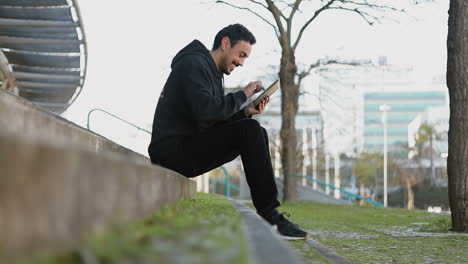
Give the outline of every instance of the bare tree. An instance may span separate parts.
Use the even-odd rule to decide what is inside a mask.
[[[449,154],[447,163],[449,186],[449,199],[451,211],[452,225],[453,231],[462,232],[468,232],[468,123],[468,16],[468,4],[466,0],[450,0],[448,28],[447,51],[447,85],[449,90],[450,104],[450,114],[448,140],[449,142]]]
[[[282,116],[281,139],[283,144],[282,158],[283,170],[285,177],[284,200],[297,200],[296,179],[296,146],[295,119],[298,109],[298,100],[301,82],[307,76],[316,68],[324,63],[320,60],[313,63],[301,70],[297,66],[295,54],[305,32],[316,19],[327,11],[342,11],[354,13],[371,25],[383,19],[386,11],[403,11],[389,5],[379,3],[383,1],[363,0],[288,0],[218,0],[217,3],[223,4],[252,13],[264,22],[272,27],[281,48],[281,57],[279,74],[282,94]],[[293,24],[297,16],[303,24]]]
[[[403,160],[399,160],[399,162],[393,164],[392,168],[398,172],[394,175],[396,176],[393,180],[405,187],[406,199],[406,208],[409,210],[413,210],[415,207],[415,200],[413,187],[416,185],[421,183],[424,177],[427,173],[428,169],[421,165],[421,159],[418,155],[412,158],[414,159]]]
[[[425,123],[420,126],[415,142],[416,140],[417,153],[420,154],[424,158],[429,158],[431,171],[430,174],[430,183],[433,184],[435,183],[436,176],[435,172],[434,157],[434,142],[442,139],[441,135],[437,131],[434,126],[429,124]],[[426,146],[427,144],[428,142],[429,146]]]

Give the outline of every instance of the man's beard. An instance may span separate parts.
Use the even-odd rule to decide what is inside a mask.
[[[227,70],[229,69],[226,67],[225,67],[222,72],[226,75],[230,75],[231,72]]]
[[[223,66],[221,70],[224,74],[229,75],[230,75],[229,67],[227,61],[228,60],[224,60],[224,63],[222,64]]]
[[[227,63],[227,60],[224,60],[224,63],[221,65],[224,65],[221,70],[224,74],[229,75],[230,75],[230,74],[235,68],[239,66],[239,64],[238,64],[234,61],[233,61],[229,63]],[[234,65],[234,67],[232,71],[229,71],[229,69],[231,65]]]

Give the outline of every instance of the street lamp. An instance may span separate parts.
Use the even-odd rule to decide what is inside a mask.
[[[382,104],[379,108],[382,113],[382,119],[384,134],[384,139],[383,137],[384,143],[384,148],[383,153],[384,151],[384,207],[387,207],[387,111],[389,111],[391,107],[386,104]]]

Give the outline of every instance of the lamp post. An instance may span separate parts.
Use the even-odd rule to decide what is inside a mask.
[[[302,148],[303,156],[303,172],[302,185],[305,186],[307,185],[306,179],[307,173],[307,167],[309,164],[308,142],[307,129],[307,127],[303,128],[303,146],[302,144],[303,150]]]
[[[334,195],[335,199],[340,199],[340,186],[341,188],[340,179],[340,157],[339,152],[336,152],[334,155],[334,188],[335,186]]]
[[[329,185],[330,181],[329,176],[329,155],[326,151],[325,153],[325,181],[326,183],[325,192],[328,196],[330,194],[330,190]]]
[[[312,163],[313,169],[312,167],[313,173],[313,180],[314,178],[313,185],[313,189],[316,190],[318,188],[316,180],[317,180],[317,136],[315,128],[313,129],[312,130],[312,143],[313,155],[312,153],[313,159],[313,165]]]
[[[384,207],[387,207],[387,113],[390,109],[390,107],[386,104],[382,104],[379,108],[382,113],[382,119],[384,134],[383,140],[384,142],[384,151],[383,149],[384,155],[384,182]]]

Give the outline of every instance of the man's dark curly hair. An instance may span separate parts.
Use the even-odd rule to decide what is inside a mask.
[[[232,47],[240,41],[246,41],[250,43],[252,45],[256,43],[256,40],[253,34],[244,26],[240,24],[232,24],[220,30],[215,37],[212,50],[216,50],[220,45],[221,41],[224,37],[228,37],[229,38],[231,43],[231,47]]]

